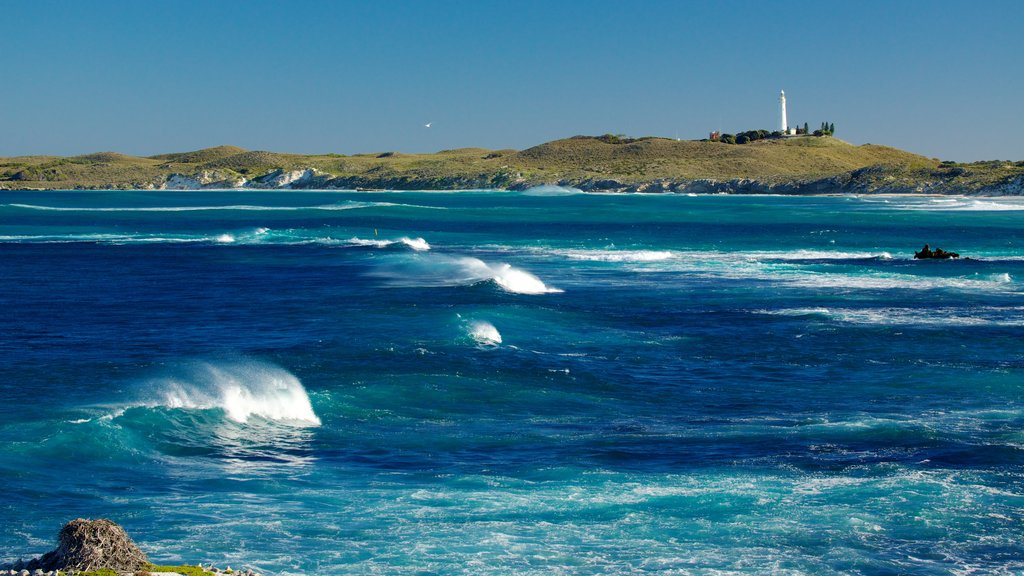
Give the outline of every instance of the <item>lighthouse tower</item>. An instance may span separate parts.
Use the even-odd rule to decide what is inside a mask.
[[[780,92],[779,102],[780,100],[780,113],[781,117],[780,130],[784,133],[788,133],[788,126],[786,106],[786,99],[784,90]]]

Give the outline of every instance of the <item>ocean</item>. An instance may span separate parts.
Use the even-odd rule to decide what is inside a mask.
[[[109,518],[123,525],[154,562],[251,566],[269,574],[955,574],[1024,572],[1024,198],[599,195],[546,186],[524,192],[165,192],[145,191],[0,192],[0,563],[50,551],[62,524],[76,517]],[[914,261],[924,243],[961,253],[960,260]]]

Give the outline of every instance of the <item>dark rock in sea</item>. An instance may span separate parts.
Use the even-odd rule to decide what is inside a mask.
[[[85,571],[106,568],[119,572],[134,573],[148,564],[148,558],[133,542],[122,527],[109,520],[103,519],[94,520],[76,519],[67,523],[59,532],[57,548],[26,564],[28,569]]]
[[[959,253],[953,252],[945,251],[940,248],[936,248],[935,250],[931,250],[928,244],[926,244],[921,251],[915,253],[914,259],[956,259],[960,258]]]

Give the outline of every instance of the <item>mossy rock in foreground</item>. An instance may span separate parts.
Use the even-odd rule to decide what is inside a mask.
[[[48,571],[58,570],[79,572],[106,569],[110,571],[134,573],[149,564],[147,557],[134,543],[122,527],[107,519],[89,520],[79,518],[67,523],[59,532],[57,548],[30,562],[26,568],[31,571],[37,569]]]

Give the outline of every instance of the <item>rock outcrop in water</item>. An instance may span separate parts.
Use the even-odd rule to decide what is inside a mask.
[[[148,564],[148,558],[134,543],[122,527],[107,519],[89,520],[80,518],[68,522],[59,532],[57,548],[28,563],[25,568],[29,570],[56,571],[85,571],[106,568],[119,572],[135,573]]]
[[[928,244],[925,244],[922,250],[915,253],[914,259],[956,259],[960,258],[959,253],[955,252],[946,251],[940,248],[936,248],[935,250],[931,250]]]

